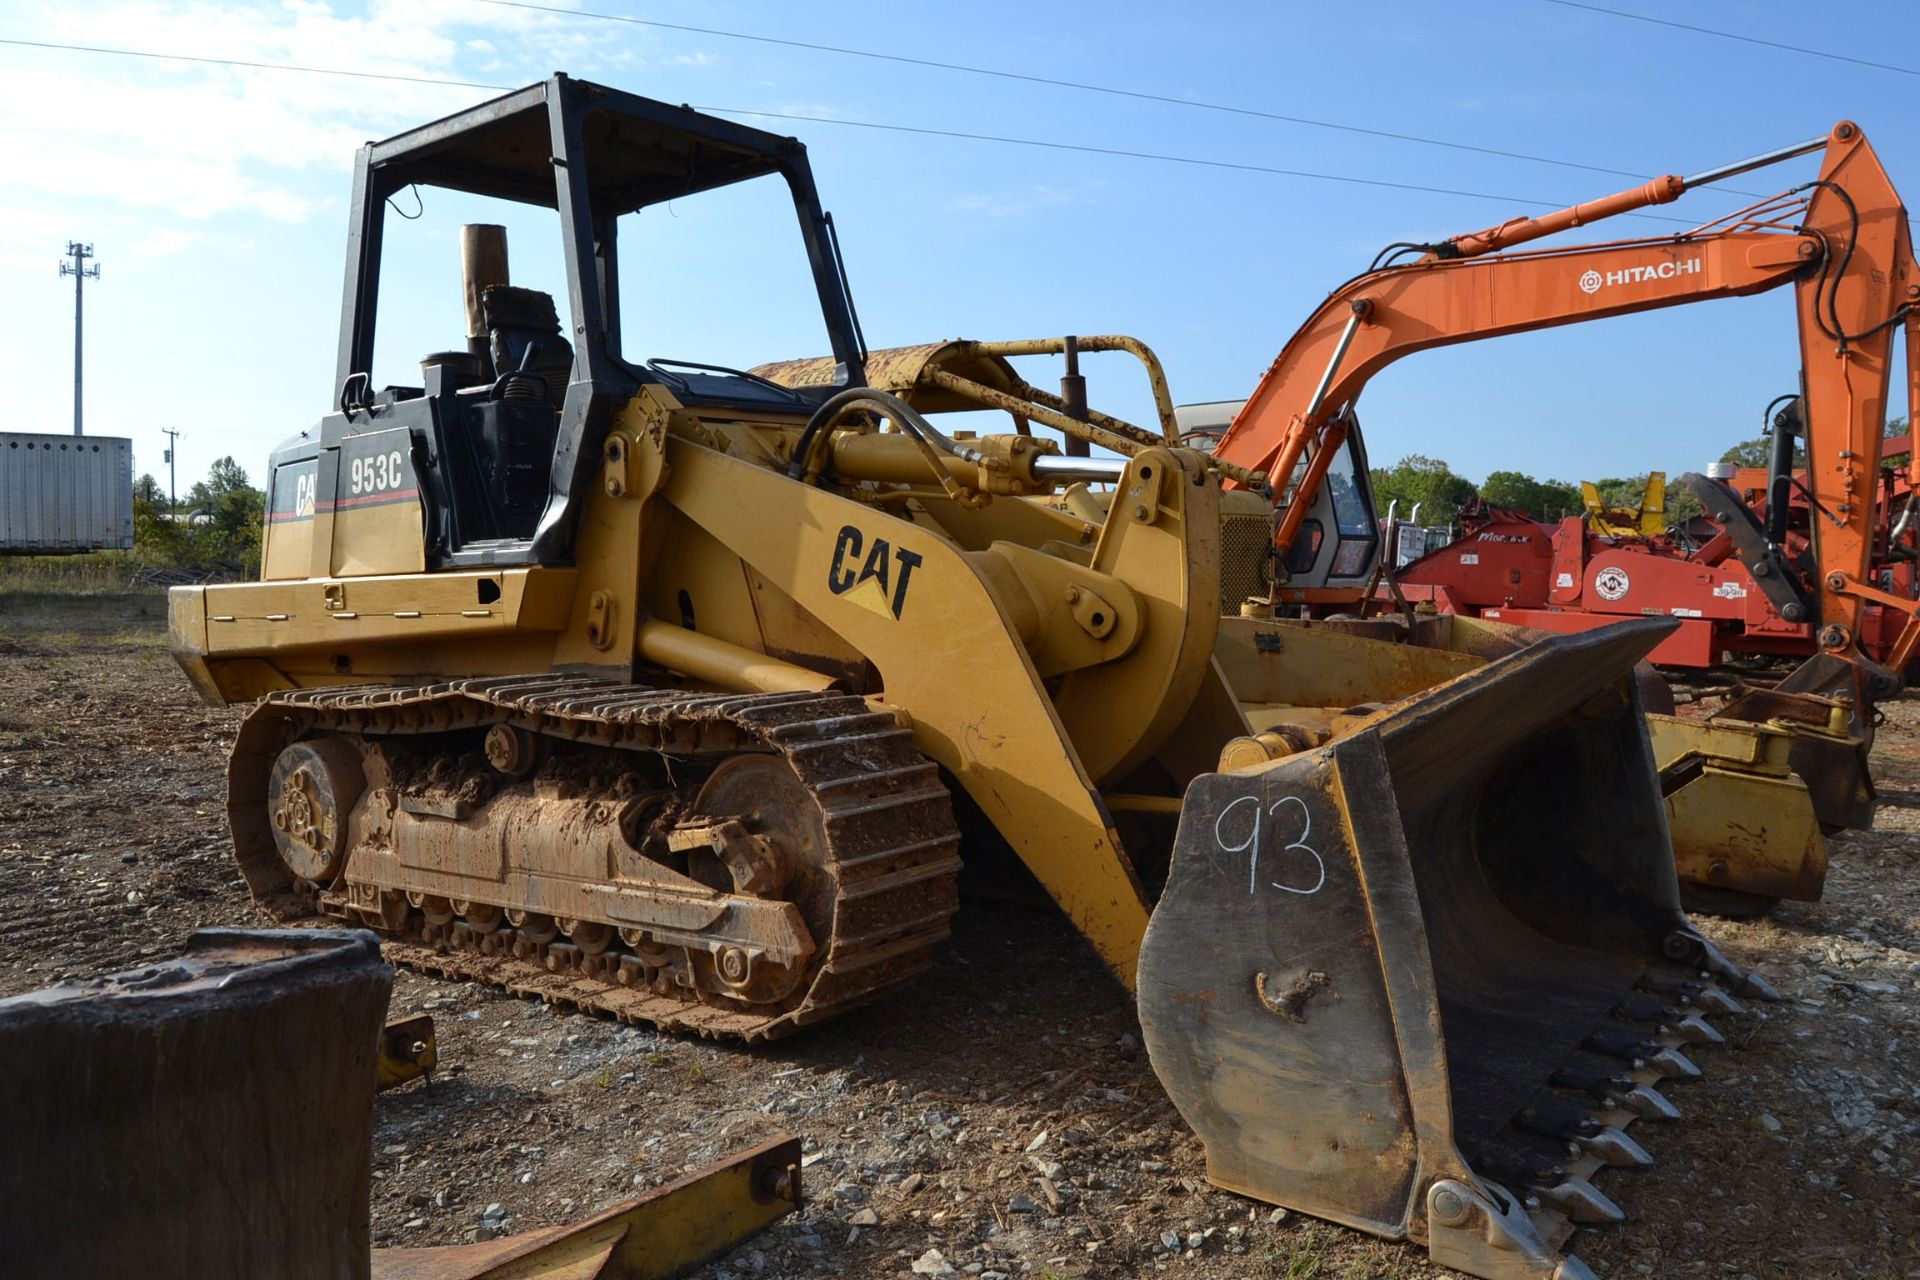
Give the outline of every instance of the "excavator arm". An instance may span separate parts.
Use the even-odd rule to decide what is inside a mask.
[[[1691,178],[1669,177],[1543,217],[1516,219],[1436,244],[1409,246],[1423,257],[1363,273],[1332,293],[1285,346],[1219,444],[1216,457],[1272,476],[1278,504],[1274,545],[1287,549],[1353,423],[1353,406],[1367,383],[1388,364],[1420,350],[1720,298],[1752,295],[1790,284],[1795,287],[1801,339],[1810,490],[1818,505],[1819,633],[1823,649],[1863,664],[1855,639],[1870,577],[1881,432],[1887,406],[1892,336],[1920,301],[1908,222],[1898,194],[1859,127],[1843,121],[1824,137]],[[1818,179],[1678,236],[1516,252],[1511,247],[1621,213],[1671,201],[1687,190],[1824,147]],[[1901,655],[1920,645],[1920,625],[1910,620]],[[1920,380],[1909,386],[1910,410],[1920,414]],[[1908,327],[1909,368],[1920,342]]]
[[[1215,456],[1266,471],[1279,485],[1308,456],[1308,470],[1287,503],[1275,542],[1290,543],[1306,503],[1325,475],[1326,461],[1345,438],[1352,405],[1371,378],[1390,364],[1418,351],[1705,300],[1750,295],[1780,286],[1804,268],[1816,245],[1797,236],[1742,229],[1691,240],[1678,238],[1615,243],[1487,258],[1437,259],[1366,273],[1334,292],[1289,342],[1225,434]]]

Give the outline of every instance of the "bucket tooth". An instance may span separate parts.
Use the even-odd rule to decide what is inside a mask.
[[[1627,1062],[1636,1067],[1643,1065],[1650,1066],[1664,1076],[1692,1080],[1700,1077],[1700,1071],[1675,1045],[1644,1037],[1623,1024],[1597,1027],[1584,1042],[1584,1047],[1594,1052]],[[1668,1033],[1669,1040],[1683,1039],[1678,1034]]]
[[[1663,1005],[1659,1001],[1643,999],[1625,1001],[1614,1009],[1614,1016],[1620,1020],[1653,1027],[1657,1035],[1690,1045],[1699,1044],[1717,1045],[1725,1043],[1725,1037],[1705,1020],[1700,1013],[1683,1008]]]
[[[1668,998],[1673,1003],[1691,1002],[1702,990],[1713,985],[1697,977],[1682,977],[1650,970],[1635,983],[1635,991]],[[1660,966],[1665,970],[1669,966]]]
[[[1474,1171],[1500,1185],[1536,1187],[1557,1185],[1569,1176],[1561,1165],[1506,1153],[1477,1158],[1473,1163]]]
[[[1652,1156],[1634,1140],[1618,1128],[1606,1127],[1590,1136],[1575,1137],[1573,1141],[1584,1150],[1598,1157],[1611,1167],[1650,1167],[1654,1162]]]
[[[1676,930],[1667,936],[1663,946],[1666,956],[1677,963],[1690,964],[1717,979],[1737,995],[1746,996],[1765,1002],[1777,1002],[1781,998],[1777,989],[1765,979],[1732,963],[1713,944],[1691,929]]]
[[[1600,1133],[1606,1127],[1592,1118],[1587,1110],[1559,1100],[1540,1100],[1527,1105],[1515,1114],[1513,1124],[1520,1130],[1572,1142]]]
[[[1680,1112],[1669,1100],[1649,1086],[1638,1084],[1631,1076],[1592,1068],[1579,1068],[1568,1066],[1558,1071],[1551,1082],[1557,1087],[1581,1091],[1608,1107],[1625,1111],[1640,1120],[1672,1120],[1680,1118]]]
[[[1718,983],[1711,981],[1666,979],[1648,975],[1638,984],[1639,990],[1665,996],[1707,1014],[1741,1015],[1747,1012],[1746,1006]],[[1753,975],[1748,974],[1746,981],[1753,981]]]
[[[1597,1280],[1593,1272],[1576,1258],[1563,1254],[1539,1234],[1519,1198],[1498,1185],[1443,1178],[1433,1182],[1426,1196],[1430,1254],[1434,1262],[1476,1276],[1512,1280]]]
[[[1696,1044],[1720,1045],[1725,1043],[1725,1037],[1697,1013],[1689,1013],[1673,1022],[1670,1027],[1676,1037],[1686,1043]]]
[[[1672,997],[1664,998],[1658,995],[1630,994],[1614,1007],[1614,1015],[1622,1020],[1654,1026],[1671,1024],[1685,1015],[1685,1010]]]
[[[1622,1098],[1636,1086],[1631,1076],[1606,1068],[1579,1066],[1568,1064],[1557,1069],[1550,1081],[1555,1087],[1581,1091],[1602,1102]]]
[[[1624,1026],[1617,1025],[1603,1026],[1594,1029],[1583,1042],[1583,1047],[1595,1053],[1624,1062],[1635,1068],[1642,1066],[1663,1048],[1660,1044]]]
[[[1702,1073],[1695,1064],[1676,1048],[1662,1048],[1657,1052],[1647,1056],[1646,1063],[1665,1077],[1691,1080],[1700,1078]]]
[[[1666,1097],[1651,1087],[1642,1085],[1634,1087],[1621,1095],[1620,1102],[1637,1117],[1644,1120],[1675,1120],[1680,1118],[1681,1113]]]
[[[1529,1189],[1539,1200],[1565,1214],[1571,1222],[1586,1225],[1612,1225],[1624,1221],[1626,1215],[1618,1205],[1583,1178],[1567,1178],[1552,1186],[1534,1186]]]

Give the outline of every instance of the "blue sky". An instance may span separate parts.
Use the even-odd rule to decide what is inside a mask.
[[[667,101],[1067,142],[1488,193],[1492,200],[805,122],[745,119],[807,142],[825,201],[836,217],[869,343],[1127,331],[1157,348],[1179,401],[1243,396],[1316,302],[1391,240],[1437,238],[1629,186],[1630,178],[1346,132],[712,36],[457,0],[10,4],[0,10],[0,37],[518,85],[558,69]],[[87,297],[88,430],[134,438],[137,468],[161,474],[162,427],[181,429],[181,487],[227,453],[260,478],[271,445],[314,421],[330,401],[350,166],[355,146],[492,96],[483,90],[165,62],[0,45],[0,344],[10,372],[5,430],[70,429],[72,287],[56,270],[67,239],[92,240],[105,274]],[[1920,192],[1917,77],[1694,34],[1534,0],[1445,8],[1403,0],[1357,5],[910,5],[592,0],[600,12],[1092,82],[1653,175],[1696,171],[1859,121],[1900,185]],[[1757,430],[1762,406],[1795,380],[1791,298],[1782,292],[1415,355],[1375,381],[1360,406],[1375,464],[1426,452],[1474,479],[1505,467],[1563,479],[1696,467]],[[824,344],[795,260],[798,243],[777,192],[747,188],[648,213],[641,244],[655,266],[628,281],[629,353],[741,364],[820,352]],[[390,234],[386,297],[397,304],[378,380],[408,382],[407,361],[460,339],[455,196],[428,193],[430,219]],[[1853,4],[1850,23],[1807,24],[1801,4],[1619,0],[1612,7],[1920,67],[1920,5],[1894,0]],[[1089,362],[1094,402],[1140,421],[1149,413],[1144,381],[1119,356]],[[513,224],[516,277],[536,285],[552,253],[533,218]],[[1733,184],[1767,192],[1812,176],[1811,157]],[[1699,221],[1747,201],[1706,189],[1677,207]],[[1669,223],[1618,221],[1605,236],[1657,233]]]

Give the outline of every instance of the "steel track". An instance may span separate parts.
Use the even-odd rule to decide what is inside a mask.
[[[287,691],[264,698],[242,726],[229,768],[229,808],[237,859],[257,902],[286,924],[346,919],[377,929],[392,962],[429,974],[481,982],[577,1009],[704,1036],[763,1041],[830,1017],[897,987],[928,967],[957,907],[958,837],[945,784],[894,716],[844,693],[710,694],[642,688],[590,676],[547,675],[459,680],[436,684]],[[752,1006],[655,982],[621,985],[619,955],[588,958],[563,942],[480,933],[464,924],[430,925],[416,909],[398,921],[391,892],[383,916],[355,898],[351,857],[339,883],[323,889],[295,881],[279,858],[265,814],[266,779],[282,746],[298,738],[326,732],[349,733],[371,741],[485,728],[503,722],[555,739],[617,751],[646,752],[675,761],[717,760],[744,751],[779,753],[819,803],[827,839],[820,866],[838,885],[828,938],[821,939],[800,993],[774,1006]]]

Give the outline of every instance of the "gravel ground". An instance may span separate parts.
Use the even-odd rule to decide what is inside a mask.
[[[393,1010],[437,1015],[443,1068],[430,1090],[417,1085],[379,1097],[373,1220],[378,1244],[449,1244],[573,1219],[782,1130],[804,1138],[809,1206],[699,1274],[703,1277],[1172,1276],[1346,1280],[1444,1276],[1414,1249],[1397,1247],[1209,1188],[1199,1148],[1166,1101],[1141,1052],[1131,1002],[1050,909],[971,899],[938,967],[910,994],[761,1050],[706,1043],[550,1011],[488,990],[400,975]],[[1573,1247],[1603,1277],[1920,1277],[1920,702],[1891,704],[1875,754],[1886,797],[1877,830],[1835,839],[1825,902],[1785,905],[1760,923],[1701,922],[1732,958],[1769,974],[1788,1001],[1724,1025],[1731,1043],[1699,1054],[1707,1079],[1671,1090],[1685,1122],[1637,1132],[1659,1163],[1602,1179],[1630,1222],[1578,1235]],[[194,926],[258,924],[233,869],[222,824],[222,761],[237,715],[199,705],[165,654],[163,604],[156,596],[65,601],[0,596],[0,995],[171,955]]]

